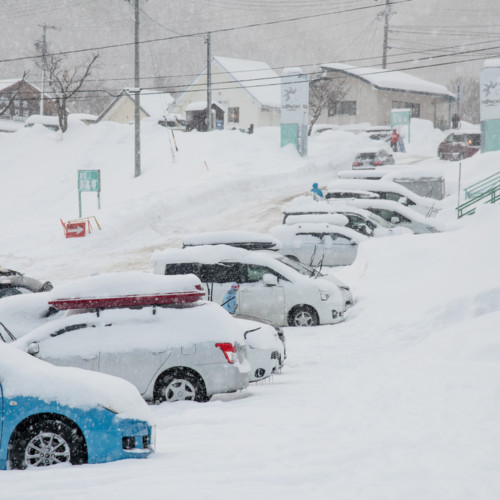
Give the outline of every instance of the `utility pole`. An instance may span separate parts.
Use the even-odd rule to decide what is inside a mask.
[[[45,75],[45,57],[47,53],[47,48],[46,33],[48,29],[52,29],[56,30],[57,28],[54,26],[50,26],[46,24],[38,25],[43,29],[42,40],[40,50],[42,54],[42,77],[41,84],[40,107],[40,115],[44,115],[44,97]]]
[[[377,15],[377,19],[384,18],[384,28],[383,49],[382,64],[382,68],[385,69],[387,64],[388,35],[389,29],[389,18],[395,13],[391,9],[390,0],[385,0],[385,10]]]
[[[135,120],[135,177],[141,176],[141,152],[140,129],[140,66],[139,43],[139,0],[134,0],[135,2],[134,6],[135,18],[134,41],[135,54],[134,75],[134,83],[136,91],[135,94],[135,114],[134,112]]]
[[[212,129],[211,124],[211,109],[212,105],[211,88],[212,84],[211,83],[211,36],[210,32],[207,34],[205,42],[207,46],[207,131],[210,131]]]
[[[134,94],[134,101],[135,105],[134,110],[135,138],[135,177],[141,176],[141,152],[140,129],[140,63],[139,40],[139,0],[125,0],[130,3],[134,1],[134,14],[135,18],[134,31],[134,50],[135,54],[134,71],[134,82],[135,88],[130,92]]]

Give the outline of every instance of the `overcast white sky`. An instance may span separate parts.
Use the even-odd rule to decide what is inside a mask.
[[[285,66],[301,66],[307,72],[323,62],[343,62],[355,65],[381,65],[384,21],[376,16],[384,11],[384,0],[182,0],[141,0],[141,40],[159,40],[143,44],[141,50],[143,87],[154,87],[161,81],[171,86],[182,85],[203,68],[206,58],[206,47],[202,35],[178,38],[178,34],[192,34],[212,31],[212,55],[267,61],[279,74]],[[413,69],[414,74],[446,85],[457,74],[478,74],[484,58],[498,57],[498,50],[483,51],[485,48],[500,47],[500,25],[493,21],[500,15],[500,5],[494,0],[439,0],[393,0],[389,37],[388,68]],[[39,72],[30,59],[16,60],[34,55],[34,41],[41,39],[43,23],[56,28],[47,30],[47,41],[56,50],[74,50],[133,42],[133,7],[124,0],[3,0],[0,24],[0,78],[19,77],[24,69],[31,69],[29,80],[39,84]],[[130,84],[133,76],[133,48],[101,48],[93,85],[108,88],[111,92]],[[294,21],[231,29],[254,24],[268,23],[292,18],[304,18]],[[461,64],[437,66],[457,59]],[[424,59],[432,55],[439,56],[431,61]],[[464,52],[453,57],[443,55]]]

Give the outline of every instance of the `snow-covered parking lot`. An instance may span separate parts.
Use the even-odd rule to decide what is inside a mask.
[[[157,426],[157,452],[151,458],[77,467],[59,466],[45,469],[1,472],[2,498],[101,499],[156,498],[193,499],[437,499],[497,499],[500,495],[500,431],[497,424],[500,407],[500,341],[497,334],[500,317],[500,239],[495,229],[500,223],[500,207],[485,206],[451,232],[370,239],[360,245],[356,261],[350,266],[328,269],[352,287],[356,301],[341,324],[308,328],[286,328],[288,360],[281,374],[238,393],[214,397],[206,405],[187,402],[152,406]],[[339,170],[350,168],[354,154],[362,146],[360,137],[345,131],[330,131],[311,138],[308,158],[301,159],[292,148],[279,149],[279,129],[257,129],[252,136],[235,131],[176,134],[179,151],[173,160],[165,129],[146,122],[143,128],[143,175],[133,178],[133,127],[103,123],[92,127],[70,129],[63,139],[38,127],[0,136],[1,220],[0,265],[58,285],[92,274],[132,269],[152,270],[151,255],[155,250],[179,245],[185,233],[239,229],[264,232],[281,222],[280,208],[286,201],[309,190],[314,181],[325,187]],[[415,121],[407,154],[396,154],[396,164],[412,163],[444,174],[448,192],[457,200],[458,163],[437,160],[436,147],[445,133],[429,129],[428,122]],[[78,218],[77,169],[101,169],[103,187],[99,212],[94,193],[83,193],[84,215],[95,215],[103,228],[82,239],[65,239],[59,220]],[[500,153],[487,153],[462,162],[462,187],[497,171]],[[455,219],[452,201],[441,217]]]

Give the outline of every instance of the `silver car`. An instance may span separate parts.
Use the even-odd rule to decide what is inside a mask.
[[[46,323],[11,344],[39,358],[60,366],[72,366],[114,375],[126,379],[135,385],[145,400],[154,402],[186,400],[197,401],[208,401],[213,394],[235,392],[248,386],[250,366],[247,360],[243,330],[229,314],[216,304],[199,301],[189,305],[136,309],[112,309],[69,315]]]

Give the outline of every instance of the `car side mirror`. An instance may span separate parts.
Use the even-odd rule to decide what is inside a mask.
[[[398,224],[400,221],[399,217],[395,216],[391,217],[391,223],[394,224]]]
[[[266,286],[277,286],[278,282],[278,280],[277,276],[274,275],[269,273],[267,273],[263,275],[263,281]]]
[[[39,353],[39,344],[37,343],[33,343],[29,345],[27,349],[27,353],[31,355],[34,355]]]

